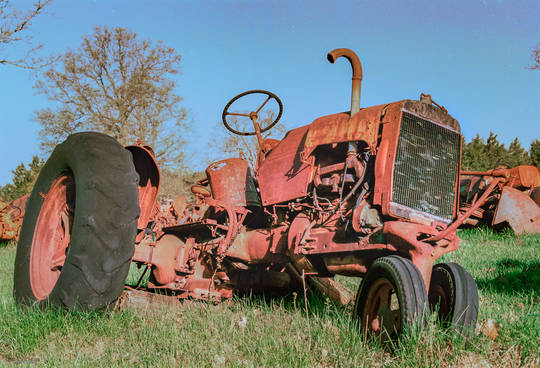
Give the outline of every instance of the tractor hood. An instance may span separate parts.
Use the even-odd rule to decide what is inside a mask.
[[[405,110],[427,120],[437,123],[460,133],[460,127],[458,122],[452,117],[441,109],[429,104],[414,100],[404,100],[396,102],[361,109],[351,117],[348,112],[339,113],[321,117],[315,120],[309,125],[305,142],[304,151],[304,155],[308,155],[319,145],[352,141],[364,141],[374,152],[377,145],[377,139],[379,132],[379,125],[384,122],[384,118],[388,110]]]

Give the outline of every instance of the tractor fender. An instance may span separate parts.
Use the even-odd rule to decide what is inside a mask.
[[[157,205],[157,196],[159,191],[160,179],[160,172],[157,163],[155,159],[155,155],[151,147],[139,145],[132,145],[124,147],[131,152],[134,165],[139,177],[138,189],[139,197],[140,216],[138,220],[137,229],[145,229],[151,218],[154,209]]]

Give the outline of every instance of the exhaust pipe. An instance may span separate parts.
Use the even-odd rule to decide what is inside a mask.
[[[352,116],[357,113],[360,109],[361,86],[362,76],[362,66],[360,61],[357,55],[351,50],[347,48],[340,48],[332,51],[328,53],[327,58],[330,63],[334,63],[339,57],[343,56],[348,59],[351,65],[353,73],[352,78],[351,106],[351,110],[350,115]]]

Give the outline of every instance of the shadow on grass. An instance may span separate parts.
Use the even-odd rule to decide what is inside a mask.
[[[0,249],[4,248],[13,247],[17,244],[13,241],[9,240],[0,240]]]
[[[307,311],[308,317],[321,316],[350,314],[350,310],[352,310],[352,306],[340,306],[334,303],[329,299],[315,292],[308,292],[306,298],[304,298],[303,290],[299,290],[279,295],[276,294],[272,295],[261,293],[246,293],[234,297],[234,301],[242,306],[255,307],[261,307],[270,309],[278,307],[288,313],[300,313],[305,315],[306,305],[307,300]]]
[[[525,293],[538,292],[538,285],[540,285],[540,262],[536,261],[530,262],[526,262],[510,258],[506,258],[497,262],[496,266],[490,275],[491,277],[483,277],[475,279],[479,288],[480,289],[492,290],[500,293],[504,293],[508,295],[512,295]]]

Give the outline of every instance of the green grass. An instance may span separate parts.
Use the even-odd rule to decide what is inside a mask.
[[[0,243],[0,366],[108,366],[257,367],[358,367],[385,366],[393,367],[472,366],[539,366],[540,316],[539,292],[540,286],[540,235],[516,238],[510,233],[497,234],[485,229],[460,231],[461,246],[458,251],[445,256],[443,260],[461,263],[478,282],[480,297],[480,313],[476,335],[468,341],[445,330],[432,319],[424,331],[407,333],[390,347],[382,347],[374,341],[366,341],[351,322],[350,311],[337,307],[320,297],[312,296],[309,300],[309,318],[304,314],[303,301],[295,295],[269,300],[258,298],[236,298],[232,306],[201,303],[187,303],[178,308],[164,308],[150,311],[70,312],[48,307],[45,311],[15,306],[12,296],[12,278],[15,249],[13,245]],[[498,336],[493,340],[483,335],[488,319],[497,326]],[[340,278],[356,289],[359,280]]]

